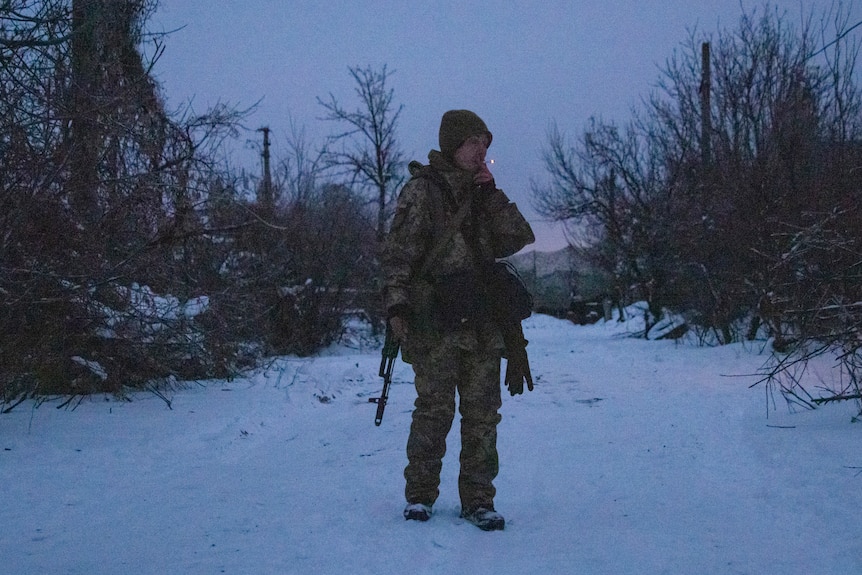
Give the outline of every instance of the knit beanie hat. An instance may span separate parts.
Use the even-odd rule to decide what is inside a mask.
[[[468,110],[450,110],[443,114],[440,127],[439,138],[440,150],[445,157],[452,159],[455,152],[462,143],[470,137],[476,135],[487,135],[489,146],[492,139],[492,135],[483,120],[476,114]]]

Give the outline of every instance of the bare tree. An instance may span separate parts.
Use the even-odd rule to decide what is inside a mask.
[[[357,183],[362,187],[374,190],[377,209],[377,238],[382,241],[385,234],[391,203],[404,180],[403,155],[397,142],[397,124],[403,105],[396,106],[394,102],[394,90],[386,85],[391,74],[385,65],[378,71],[369,66],[364,68],[349,67],[350,74],[356,84],[356,93],[360,101],[360,107],[351,112],[343,107],[331,93],[327,101],[318,98],[318,102],[327,111],[323,119],[347,126],[346,130],[332,136],[327,150],[328,162],[334,167],[341,170],[351,178],[351,183]]]
[[[559,221],[577,222],[592,233],[588,239],[618,278],[631,281],[643,298],[646,284],[658,302],[685,317],[707,339],[721,343],[766,335],[772,339],[777,361],[765,379],[777,383],[791,401],[811,406],[820,401],[802,387],[798,368],[824,352],[837,354],[845,383],[833,397],[858,399],[862,350],[857,336],[862,325],[860,261],[862,230],[855,205],[860,187],[862,101],[855,74],[860,46],[850,33],[862,24],[849,21],[849,12],[839,1],[817,17],[809,13],[794,26],[786,15],[768,5],[743,15],[735,29],[721,31],[711,40],[694,33],[668,61],[658,86],[626,133],[595,121],[571,149],[553,131],[545,157],[551,184],[534,187],[539,211]],[[703,99],[702,43],[708,39],[713,45],[709,99]],[[706,119],[701,105],[709,101]]]
[[[831,57],[820,50],[818,60],[812,16],[802,20],[802,29],[793,28],[784,15],[768,7],[742,16],[737,29],[720,31],[713,50],[710,118],[702,119],[702,40],[694,33],[669,60],[655,92],[625,132],[596,121],[569,153],[557,134],[551,134],[546,163],[552,183],[534,188],[538,209],[547,216],[591,228],[609,265],[621,280],[631,271],[640,297],[654,297],[656,302],[687,315],[692,322],[714,332],[716,341],[731,342],[741,335],[737,323],[756,314],[764,298],[794,275],[763,260],[786,261],[788,232],[808,228],[805,219],[833,204],[836,187],[825,180],[848,170],[826,167],[843,155],[848,158],[846,139],[858,121],[856,85],[847,77],[856,59],[846,52],[848,22],[839,6],[823,17],[835,21],[839,42],[831,44]],[[704,163],[703,142],[711,148],[710,161]],[[744,333],[751,335],[760,323],[754,320]],[[701,126],[708,126],[706,141]]]
[[[169,118],[149,71],[153,63],[142,56],[143,24],[155,2],[118,2],[99,0],[33,2],[20,0],[0,3],[0,150],[0,221],[4,230],[0,238],[0,381],[3,400],[21,393],[84,393],[99,390],[121,391],[126,385],[144,385],[159,378],[212,375],[231,364],[229,348],[209,345],[210,333],[195,318],[205,305],[188,307],[187,301],[199,301],[207,267],[202,261],[212,251],[200,205],[206,200],[201,184],[208,176],[207,143],[230,131],[238,115],[218,108],[202,116]]]
[[[281,157],[277,177],[279,187],[283,189],[288,203],[306,203],[322,179],[325,169],[325,151],[314,151],[304,129],[300,127],[291,119],[286,153]]]
[[[542,156],[551,179],[546,183],[533,182],[534,205],[539,213],[558,221],[568,222],[573,230],[572,236],[586,255],[612,278],[613,288],[629,297],[644,299],[649,306],[648,326],[661,317],[663,307],[669,304],[668,283],[669,271],[676,263],[675,256],[664,247],[675,223],[674,219],[665,217],[666,210],[672,207],[674,188],[657,147],[652,145],[652,134],[641,124],[633,121],[623,129],[594,119],[585,133],[574,145],[569,145],[556,127],[549,134],[549,142]]]

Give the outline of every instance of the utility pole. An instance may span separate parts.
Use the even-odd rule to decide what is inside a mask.
[[[267,126],[257,129],[263,133],[263,148],[262,152],[263,164],[263,179],[258,196],[258,203],[267,213],[271,213],[274,209],[274,202],[270,163],[270,143],[269,136],[270,128]]]
[[[701,117],[701,145],[702,163],[705,168],[711,164],[711,142],[710,138],[712,130],[711,117],[711,81],[710,58],[710,45],[707,41],[702,44],[702,75],[700,87]]]

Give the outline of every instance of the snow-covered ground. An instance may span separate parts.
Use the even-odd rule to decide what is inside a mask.
[[[460,519],[457,492],[458,424],[452,429],[435,516],[425,524],[402,519],[404,451],[414,396],[411,368],[399,360],[383,425],[373,426],[375,406],[366,400],[379,393],[379,349],[337,349],[312,359],[285,358],[250,378],[193,385],[169,394],[172,409],[155,395],[141,394],[128,403],[102,397],[87,400],[73,410],[22,405],[0,418],[0,572],[8,574],[479,574],[719,574],[844,575],[862,572],[862,425],[850,422],[857,409],[849,402],[793,414],[781,405],[768,413],[764,387],[749,388],[766,358],[760,344],[705,348],[621,337],[617,322],[584,327],[537,315],[525,322],[537,390],[512,399],[505,391],[499,442],[501,463],[496,504],[507,521],[506,531],[485,533]]]

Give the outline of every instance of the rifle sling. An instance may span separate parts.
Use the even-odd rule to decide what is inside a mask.
[[[460,228],[467,214],[470,210],[471,198],[465,198],[458,210],[436,243],[427,255],[420,271],[420,277],[426,277],[435,261],[441,256],[444,249],[455,234]],[[436,175],[429,178],[443,188],[443,192],[452,194],[448,184],[442,176]]]

